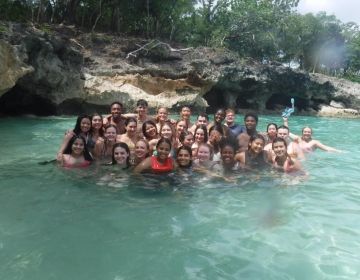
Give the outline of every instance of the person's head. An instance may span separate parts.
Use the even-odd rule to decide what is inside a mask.
[[[311,140],[312,136],[312,129],[309,127],[304,127],[302,130],[302,138],[305,140]]]
[[[124,165],[125,165],[127,169],[130,165],[130,152],[129,148],[127,144],[122,142],[118,142],[120,143],[116,143],[113,147],[112,154],[112,164],[115,165],[115,164]]]
[[[153,139],[157,137],[157,130],[156,125],[153,121],[149,120],[148,120],[144,122],[142,126],[142,132],[145,138],[149,140],[149,139]]]
[[[162,137],[162,139],[161,137],[157,143],[156,147],[157,155],[158,159],[162,160],[166,160],[169,156],[171,149],[172,145],[170,140],[166,138]]]
[[[194,141],[198,143],[205,143],[209,140],[208,139],[207,129],[205,125],[198,125],[195,130],[194,135]]]
[[[232,125],[235,121],[235,111],[232,109],[227,109],[225,112],[225,120],[228,125]]]
[[[147,114],[148,107],[148,103],[147,101],[143,99],[139,99],[137,102],[136,107],[137,105],[136,109],[136,113],[137,112],[139,116],[146,116]]]
[[[86,134],[90,132],[91,130],[91,117],[88,115],[82,115],[78,116],[75,126],[73,131],[74,131],[75,134],[85,133]]]
[[[111,125],[109,125],[105,128],[104,135],[105,139],[110,142],[115,142],[116,140],[117,133],[117,129],[115,125],[109,124]]]
[[[287,126],[281,125],[283,126],[279,126],[277,130],[277,137],[279,137],[285,139],[289,136],[289,130]]]
[[[178,166],[182,168],[186,168],[191,167],[192,163],[192,151],[190,147],[186,146],[180,146],[182,147],[178,148],[176,156],[176,159]]]
[[[212,160],[213,156],[213,150],[211,146],[209,144],[205,143],[200,143],[198,147],[196,156],[200,163],[202,162],[206,162]]]
[[[235,161],[234,159],[236,150],[235,143],[232,143],[234,142],[227,139],[223,140],[225,141],[221,141],[220,146],[220,148],[221,158],[224,165],[232,165],[236,162]]]
[[[180,113],[180,119],[187,121],[189,121],[191,116],[191,110],[190,106],[186,105],[182,107]]]
[[[85,139],[83,137],[79,135],[76,135],[71,138],[64,151],[64,154],[70,154],[76,157],[78,157],[83,155],[85,160],[92,161],[92,158],[87,148]]]
[[[222,124],[216,124],[210,128],[209,133],[209,142],[211,142],[211,144],[218,144],[221,140],[224,134],[223,129],[221,125]]]
[[[272,145],[272,149],[277,157],[280,157],[287,156],[287,144],[284,138],[278,137],[276,137],[273,141]]]
[[[203,125],[207,126],[209,121],[209,118],[207,114],[205,113],[200,113],[197,118],[196,123],[197,127],[199,125]]]
[[[159,107],[161,108],[158,108],[157,112],[157,116],[156,117],[157,121],[161,123],[166,121],[167,119],[168,121],[168,112],[167,108],[163,107]]]
[[[132,118],[127,118],[125,121],[125,125],[127,134],[132,136],[132,135],[136,134],[137,128],[137,121],[136,119],[131,117]]]
[[[248,150],[256,154],[262,153],[260,152],[263,151],[265,143],[265,140],[263,136],[259,134],[254,134],[256,135],[251,136],[249,141]]]
[[[179,140],[182,145],[185,146],[191,147],[194,142],[194,137],[192,133],[188,131],[184,131],[180,133]]]
[[[214,122],[217,123],[222,123],[224,121],[225,117],[225,113],[224,109],[218,109],[214,115]]]
[[[256,128],[258,121],[258,116],[254,113],[246,113],[244,117],[244,121],[246,129],[252,131],[252,130],[256,130]]]
[[[266,130],[269,137],[276,137],[277,133],[277,129],[278,129],[277,125],[274,123],[269,123],[267,126],[267,130]]]
[[[160,128],[160,137],[163,137],[171,140],[174,138],[175,134],[174,129],[171,123],[170,122],[166,122],[162,124]]]
[[[99,113],[94,113],[91,117],[91,124],[93,133],[95,131],[97,131],[101,137],[102,135],[103,137],[104,128],[103,123],[103,119],[102,115],[98,114]]]
[[[188,127],[187,128],[187,123],[183,120],[178,120],[176,124],[176,129],[177,135],[180,135],[181,132],[186,131]]]
[[[112,103],[111,102],[110,108],[111,114],[113,119],[118,119],[120,118],[122,113],[123,113],[123,104],[117,101],[116,101]]]
[[[134,153],[137,158],[143,159],[149,156],[150,149],[148,141],[144,140],[145,139],[141,139],[137,141],[135,145]]]

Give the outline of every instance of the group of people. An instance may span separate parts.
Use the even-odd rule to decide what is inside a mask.
[[[257,132],[258,116],[253,113],[247,113],[244,117],[244,125],[235,124],[235,111],[231,109],[220,109],[216,111],[212,123],[206,113],[200,113],[193,125],[191,121],[191,109],[188,105],[181,108],[179,120],[169,119],[167,107],[159,107],[155,116],[148,116],[148,104],[146,100],[141,99],[137,101],[136,113],[130,114],[123,114],[124,108],[120,102],[113,102],[110,107],[110,114],[104,118],[99,114],[78,116],[74,129],[67,131],[57,155],[57,160],[62,167],[71,168],[87,167],[94,162],[109,165],[115,165],[122,169],[130,169],[135,173],[164,173],[176,170],[192,170],[204,173],[210,176],[227,176],[232,173],[270,168],[285,172],[295,172],[301,170],[301,162],[307,154],[318,148],[327,151],[338,151],[323,144],[319,141],[312,139],[312,129],[304,126],[301,137],[289,133],[288,118],[283,118],[284,124],[278,127],[275,123],[268,123],[266,132]]]

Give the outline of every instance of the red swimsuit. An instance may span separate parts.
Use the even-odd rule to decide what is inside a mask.
[[[172,171],[174,166],[173,163],[173,159],[170,157],[166,159],[164,163],[160,163],[157,158],[156,156],[152,156],[151,159],[151,167],[153,171],[153,172],[158,173],[168,172]]]

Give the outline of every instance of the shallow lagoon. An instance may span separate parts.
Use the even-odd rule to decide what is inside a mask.
[[[302,126],[309,125],[314,128],[315,138],[346,152],[340,154],[317,151],[306,163],[304,167],[309,173],[307,180],[280,175],[269,174],[261,176],[249,175],[238,180],[237,185],[195,177],[179,178],[171,177],[135,179],[120,174],[112,183],[99,179],[103,174],[93,166],[89,177],[87,171],[64,171],[51,164],[41,166],[36,163],[54,158],[64,131],[73,126],[75,118],[10,118],[0,119],[0,128],[3,144],[0,148],[0,279],[87,279],[332,279],[360,279],[360,166],[360,157],[358,139],[360,132],[360,120],[351,120],[294,116],[289,120],[293,132],[299,133]],[[268,121],[280,122],[279,117],[261,116],[259,129],[264,130]]]

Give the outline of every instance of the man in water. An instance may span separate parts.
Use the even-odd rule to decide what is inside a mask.
[[[205,113],[200,113],[198,116],[196,121],[194,125],[190,128],[187,130],[193,134],[195,133],[195,130],[198,125],[205,125],[206,127],[208,126],[209,118],[207,114]]]
[[[250,137],[255,135],[258,134],[257,129],[256,131],[258,120],[258,116],[254,113],[248,113],[244,116],[245,132],[240,133],[237,138],[239,147],[239,152],[242,152],[247,150],[248,148]]]
[[[126,132],[125,125],[125,123],[126,117],[122,116],[123,108],[123,107],[122,103],[118,102],[113,102],[110,106],[111,115],[103,119],[103,123],[104,127],[106,127],[111,124],[115,125],[117,129],[117,134],[122,134]]]
[[[246,131],[244,126],[240,125],[235,123],[235,114],[234,110],[230,109],[227,109],[225,112],[226,115],[225,120],[225,125],[229,128],[232,135],[232,136],[236,138],[237,137],[242,133]]]
[[[147,101],[143,99],[139,99],[136,104],[136,114],[132,113],[130,113],[123,115],[124,117],[129,118],[129,117],[136,118],[137,120],[137,132],[138,136],[142,138],[143,137],[142,132],[142,126],[145,121],[150,120],[155,121],[153,120],[155,119],[148,115],[148,103]]]
[[[188,128],[192,126],[191,122],[190,124],[191,111],[190,106],[186,105],[182,107],[180,113],[180,120],[186,121],[185,122]]]
[[[304,127],[302,131],[302,136],[299,141],[299,145],[301,149],[304,153],[307,153],[315,151],[318,148],[325,151],[334,152],[340,152],[340,150],[327,146],[321,143],[320,141],[312,139],[312,129],[309,127]]]
[[[223,130],[225,138],[226,136],[227,138],[230,134],[230,132],[229,128],[222,123],[225,119],[225,113],[224,109],[218,109],[214,115],[214,121],[208,125],[207,129],[209,132],[211,128],[216,125],[221,127]]]

